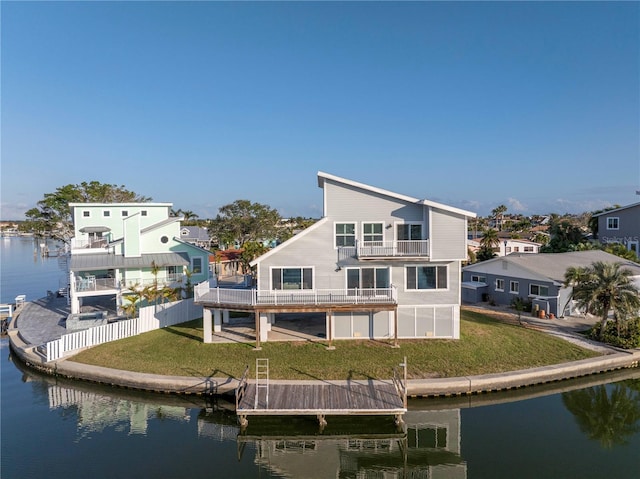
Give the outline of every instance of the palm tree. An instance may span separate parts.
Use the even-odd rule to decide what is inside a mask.
[[[477,261],[485,261],[492,258],[496,256],[494,250],[499,244],[499,240],[496,229],[488,228],[484,230],[482,238],[480,240],[480,248],[477,255]]]
[[[613,310],[613,318],[616,323],[618,336],[620,335],[620,323],[639,312],[640,306],[640,298],[638,289],[631,279],[631,270],[621,268],[622,263],[606,263],[599,260],[588,267],[575,269],[566,273],[564,279],[573,285],[573,295],[579,306],[588,312],[600,316],[602,320],[600,331],[600,340],[604,338],[607,323],[609,319],[609,313]]]
[[[502,229],[503,221],[504,217],[504,213],[506,213],[507,209],[508,208],[504,205],[499,205],[498,207],[494,208],[491,212],[494,218],[496,226],[498,226],[501,231]]]
[[[122,309],[129,318],[134,318],[137,312],[139,304],[138,304],[141,299],[140,295],[136,293],[128,293],[124,295],[124,296],[128,303],[122,306]]]

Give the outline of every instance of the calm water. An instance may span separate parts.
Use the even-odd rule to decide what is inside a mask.
[[[279,477],[346,478],[640,478],[640,371],[633,370],[589,377],[582,380],[513,392],[444,400],[418,400],[410,402],[406,434],[397,434],[388,418],[345,420],[332,418],[321,436],[313,419],[273,419],[266,421],[251,420],[246,434],[240,434],[229,404],[222,400],[207,404],[203,399],[138,393],[38,375],[12,360],[6,338],[0,341],[1,407],[1,477],[5,479],[150,477],[155,478],[250,478]],[[59,267],[56,259],[33,258],[33,242],[13,238],[2,242],[2,301],[12,301],[16,294],[26,294],[30,300],[58,287]]]

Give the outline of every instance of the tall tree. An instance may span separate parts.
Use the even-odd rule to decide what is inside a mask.
[[[492,215],[494,218],[496,226],[501,230],[502,230],[503,219],[505,214],[507,210],[507,208],[505,205],[501,204],[492,210]]]
[[[553,218],[551,221],[550,232],[551,238],[547,245],[541,247],[541,252],[551,253],[562,252],[575,251],[580,249],[580,245],[584,245],[588,243],[580,227],[574,224],[568,219]]]
[[[496,229],[488,228],[484,230],[482,238],[480,240],[480,248],[477,255],[477,261],[485,261],[492,258],[496,256],[494,249],[499,246],[499,240],[498,235]]]
[[[607,323],[610,319],[609,314],[613,311],[613,320],[616,321],[617,329],[619,336],[621,323],[632,316],[637,315],[640,308],[640,298],[638,289],[631,279],[632,273],[629,269],[624,269],[621,263],[609,263],[598,261],[587,267],[579,268],[570,268],[565,274],[565,284],[573,286],[573,296],[579,307],[583,308],[588,312],[601,317],[600,340],[604,338]]]
[[[47,236],[64,241],[68,241],[73,233],[71,213],[69,203],[95,202],[100,203],[147,202],[152,199],[127,190],[124,186],[120,186],[92,181],[78,184],[70,184],[57,188],[54,193],[46,193],[43,199],[38,202],[36,207],[29,210],[25,213],[26,221],[26,227],[32,232],[40,236]]]
[[[210,230],[212,235],[218,238],[219,243],[231,244],[236,242],[240,245],[250,242],[260,242],[267,240],[275,239],[277,235],[277,226],[281,219],[280,213],[268,206],[258,203],[253,203],[247,200],[236,200],[236,202],[220,207],[218,216],[212,221]]]

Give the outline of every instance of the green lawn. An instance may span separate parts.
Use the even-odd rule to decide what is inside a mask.
[[[593,357],[599,354],[547,334],[500,322],[472,311],[462,311],[461,340],[402,340],[396,350],[387,342],[364,340],[334,341],[335,350],[327,351],[325,342],[282,342],[262,343],[262,351],[254,351],[254,344],[204,344],[201,319],[91,348],[73,357],[73,361],[119,369],[167,375],[189,376],[240,377],[248,364],[254,372],[256,358],[268,358],[271,379],[343,379],[390,378],[393,369],[407,357],[409,378],[452,377],[492,373],[536,367]]]

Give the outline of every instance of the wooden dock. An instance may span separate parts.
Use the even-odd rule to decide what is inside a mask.
[[[245,374],[236,390],[236,412],[242,429],[248,425],[248,416],[293,416],[312,415],[318,418],[321,430],[326,426],[326,416],[363,415],[395,415],[396,425],[403,425],[402,417],[406,411],[406,389],[399,380],[385,381],[332,381],[273,383],[257,378],[255,382],[248,382]]]

